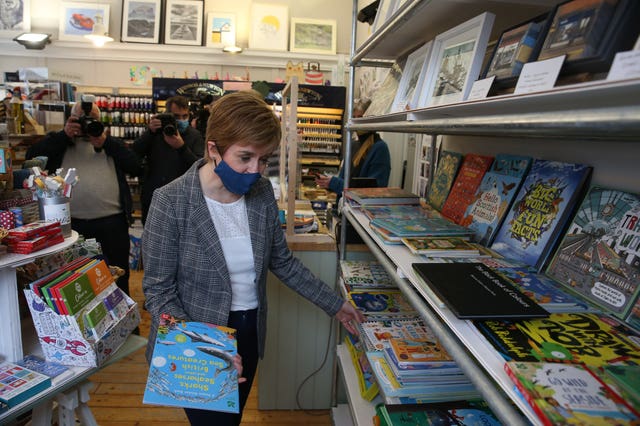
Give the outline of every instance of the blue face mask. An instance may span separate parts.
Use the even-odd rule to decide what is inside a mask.
[[[189,125],[189,121],[187,120],[176,120],[176,122],[177,128],[180,133],[184,133],[188,127]]]
[[[226,189],[235,194],[240,195],[244,195],[249,191],[253,184],[257,182],[261,177],[261,173],[239,173],[232,169],[228,164],[221,160],[214,169],[215,173],[219,176]]]

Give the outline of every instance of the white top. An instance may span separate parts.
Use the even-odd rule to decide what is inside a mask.
[[[255,268],[248,221],[244,196],[232,203],[220,203],[210,198],[205,197],[216,231],[219,237],[228,270],[230,275],[232,291],[232,298],[231,311],[254,309],[258,307],[258,300]]]

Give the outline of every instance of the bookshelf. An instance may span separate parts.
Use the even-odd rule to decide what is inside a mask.
[[[437,136],[445,149],[491,155],[501,152],[518,153],[535,157],[590,164],[595,170],[592,183],[613,187],[637,193],[640,174],[627,158],[640,156],[640,146],[635,142],[640,132],[640,78],[621,81],[602,80],[556,87],[548,91],[523,95],[503,95],[475,101],[460,102],[381,116],[349,119],[346,127],[351,131],[363,130],[425,135]],[[355,210],[346,207],[342,220],[350,222],[378,261],[385,267],[405,296],[433,330],[504,424],[542,424],[529,406],[520,399],[503,369],[503,361],[469,322],[457,319],[417,277],[410,264],[418,260],[403,247],[385,245],[369,230],[367,217]],[[351,60],[351,88],[354,84],[354,72],[357,66],[383,66],[391,63],[442,32],[484,12],[493,12],[496,16],[490,40],[496,40],[502,30],[552,8],[558,2],[515,0],[470,2],[438,0],[421,0],[405,3],[357,49],[355,45],[357,2],[354,2],[354,24]],[[346,133],[345,164],[349,164],[350,136]],[[347,109],[350,118],[354,94],[350,88]],[[346,258],[346,240],[341,234],[341,255]]]

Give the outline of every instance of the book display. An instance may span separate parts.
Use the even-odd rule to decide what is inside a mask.
[[[462,66],[467,75],[470,63],[461,61],[462,49],[457,52],[458,63],[444,63],[439,52],[437,63],[429,63],[430,101],[418,108],[349,119],[349,129],[424,135],[440,139],[439,160],[431,164],[429,188],[425,200],[437,211],[441,211],[457,175],[459,166],[452,167],[442,159],[450,152],[461,156],[475,153],[496,158],[502,154],[523,159],[520,175],[497,171],[492,181],[481,182],[468,201],[459,223],[467,227],[474,223],[473,240],[489,247],[505,259],[488,257],[439,259],[416,254],[403,245],[398,245],[392,226],[407,225],[417,218],[405,217],[399,212],[386,218],[345,203],[343,213],[381,264],[472,383],[503,425],[546,424],[546,420],[523,397],[504,368],[508,358],[527,357],[527,362],[560,362],[572,365],[576,361],[635,364],[639,341],[633,329],[622,321],[638,325],[636,288],[623,283],[627,293],[616,294],[614,274],[606,288],[598,284],[614,269],[632,277],[633,270],[618,267],[623,259],[633,268],[637,262],[637,252],[621,249],[609,237],[600,249],[585,250],[581,260],[590,264],[594,284],[582,290],[614,303],[624,299],[628,303],[617,313],[582,296],[573,283],[562,287],[556,276],[547,276],[548,267],[556,257],[558,245],[583,225],[571,225],[590,184],[636,194],[639,175],[629,156],[639,154],[638,144],[617,142],[637,140],[640,122],[637,114],[640,84],[636,76],[623,80],[603,80],[607,76],[590,71],[585,62],[562,68],[561,79],[526,94],[482,94],[483,83],[490,89],[503,89],[495,80],[535,80],[529,65],[538,59],[532,53],[548,35],[546,26],[565,1],[518,2],[459,2],[420,0],[406,3],[386,25],[351,53],[352,68],[377,62],[397,63],[423,45],[487,12],[495,15],[491,37],[500,53],[481,52],[496,79],[487,82],[479,80],[471,92],[476,98],[467,101],[434,95],[433,84],[448,67]],[[438,294],[412,266],[417,263],[430,267],[451,265],[456,268],[440,274],[441,287],[461,294],[486,311],[502,303],[488,303],[461,287],[462,278],[451,284],[455,272],[484,262],[505,268],[492,267],[496,279],[482,284],[510,282],[509,294],[530,296],[532,305],[548,311],[547,317],[518,320],[461,320],[443,294]],[[381,376],[380,395],[403,393],[402,384],[411,383],[412,377],[402,375],[386,347],[381,357],[369,358],[375,377]],[[566,22],[563,40],[572,45],[579,41],[573,35],[589,28],[597,17],[584,15],[579,24]],[[502,349],[477,324],[507,324],[493,334],[504,338]],[[368,424],[361,412],[364,408],[350,400],[349,408],[357,424]],[[415,402],[421,398],[420,389],[416,394],[397,396],[393,403],[385,398],[385,409],[405,398]],[[460,30],[460,37],[446,43],[445,48],[463,46],[468,40]],[[573,2],[600,8],[604,1],[582,1]],[[626,38],[637,40],[638,29],[626,30]],[[597,415],[589,424],[605,423],[608,419]],[[466,82],[460,81],[458,86],[444,90],[465,90]],[[633,245],[634,237],[628,236],[618,240]],[[629,2],[611,1],[607,4],[628,6]],[[443,166],[455,170],[444,177]],[[613,46],[605,36],[598,41]],[[423,167],[417,161],[408,167]],[[376,412],[374,405],[365,412]]]

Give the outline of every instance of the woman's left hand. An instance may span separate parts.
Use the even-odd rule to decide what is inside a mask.
[[[362,323],[365,319],[363,313],[355,308],[352,304],[345,300],[340,310],[336,313],[335,317],[339,320],[348,332],[355,335],[359,335],[358,329],[353,325],[353,321],[356,321],[358,323]]]

